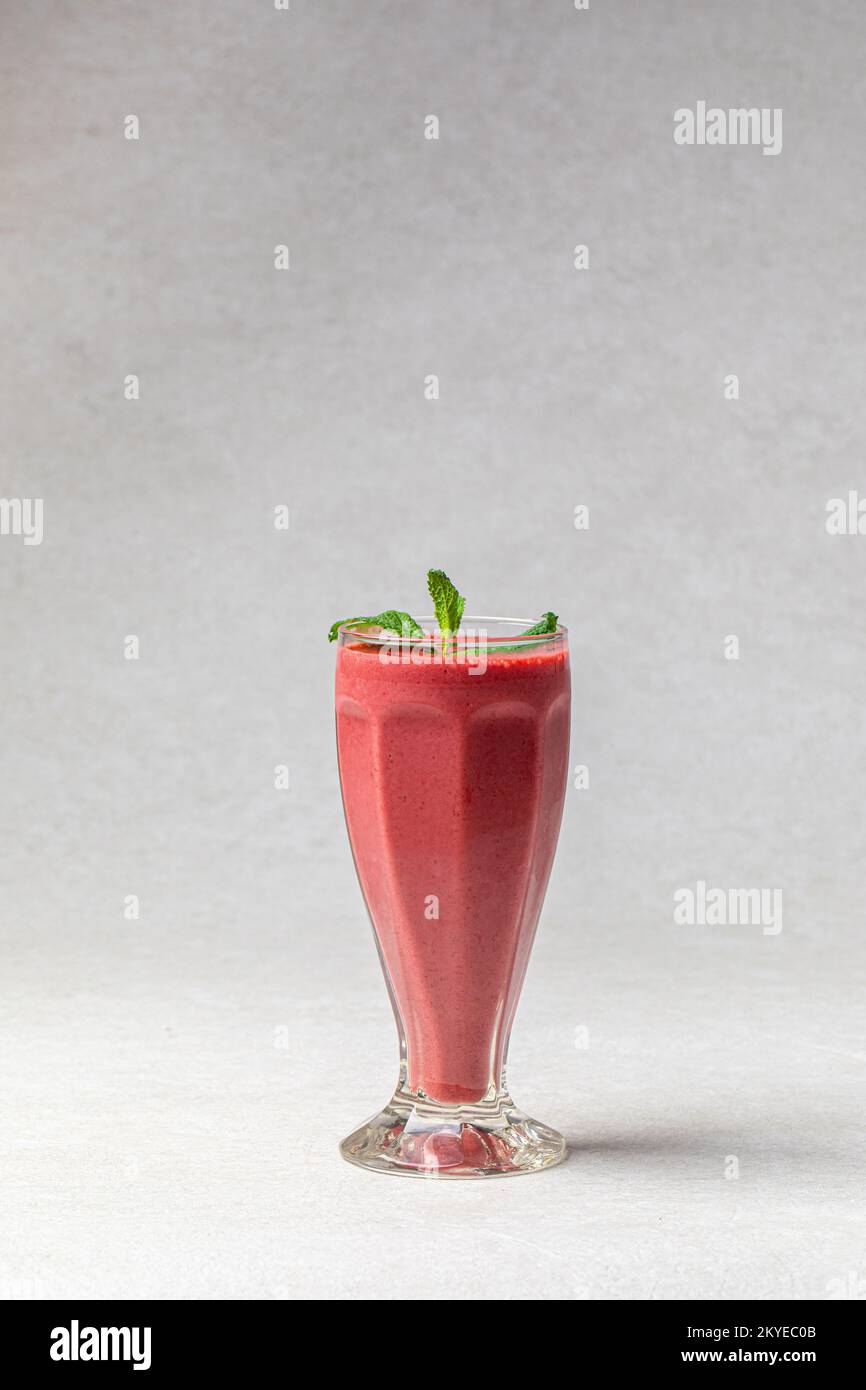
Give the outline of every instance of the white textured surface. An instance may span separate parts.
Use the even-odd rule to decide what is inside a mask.
[[[0,381],[4,423],[3,495],[45,497],[44,544],[0,537],[4,737],[0,746],[3,1128],[0,1293],[125,1297],[817,1297],[866,1274],[863,1192],[863,838],[866,538],[825,535],[825,501],[866,484],[863,447],[864,10],[860,3],[663,3],[368,3],[293,0],[289,14],[238,0],[5,7],[1,24],[9,336]],[[591,791],[571,792],[553,884],[514,1037],[510,1075],[516,1101],[570,1135],[573,1157],[553,1173],[486,1184],[400,1183],[342,1165],[335,1143],[388,1097],[395,1041],[341,822],[334,761],[327,624],[359,605],[421,607],[427,564],[450,570],[476,611],[560,611],[574,633],[575,760],[591,766]],[[698,100],[784,108],[784,152],[675,147],[671,113]],[[672,893],[696,881],[783,888],[784,932],[673,926]],[[293,509],[288,537],[270,525],[276,503]],[[274,244],[291,245],[291,272],[272,270]],[[273,765],[290,764],[291,792],[273,790]],[[571,269],[576,242],[590,245],[590,272]],[[123,920],[125,894],[141,895],[141,922]],[[125,634],[141,636],[141,661],[122,660]],[[741,400],[721,399],[726,373],[740,374]],[[141,401],[124,401],[122,380],[140,373]],[[722,639],[738,633],[741,661],[723,661]],[[142,121],[138,144],[121,138],[128,112]],[[573,508],[590,505],[591,530],[574,532]],[[441,375],[441,400],[422,398],[428,372]],[[421,138],[428,113],[440,115],[439,143]]]

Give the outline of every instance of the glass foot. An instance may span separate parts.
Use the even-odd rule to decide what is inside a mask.
[[[347,1161],[370,1170],[417,1177],[452,1178],[500,1177],[541,1170],[559,1163],[567,1152],[564,1138],[552,1128],[529,1117],[515,1107],[509,1096],[471,1105],[446,1106],[416,1095],[397,1091],[388,1106],[340,1143],[340,1152]]]

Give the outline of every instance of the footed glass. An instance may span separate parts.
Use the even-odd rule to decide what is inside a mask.
[[[570,679],[566,631],[521,638],[532,619],[466,618],[458,635],[443,644],[432,619],[421,619],[424,639],[402,638],[351,622],[340,628],[336,675],[337,742],[343,803],[355,864],[374,932],[401,1042],[398,1087],[385,1108],[344,1140],[340,1147],[347,1161],[379,1172],[454,1178],[502,1176],[544,1169],[565,1157],[563,1136],[517,1109],[508,1092],[505,1075],[508,1042],[554,857],[567,781],[570,715]]]

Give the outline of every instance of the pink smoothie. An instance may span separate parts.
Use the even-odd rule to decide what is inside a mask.
[[[466,664],[382,664],[378,647],[358,642],[339,649],[336,679],[337,734],[343,800],[355,862],[406,1039],[408,1085],[438,1102],[478,1102],[500,1083],[505,1051],[555,850],[567,778],[569,735],[570,685],[567,650],[559,641],[516,652],[489,652],[486,671],[472,675]]]

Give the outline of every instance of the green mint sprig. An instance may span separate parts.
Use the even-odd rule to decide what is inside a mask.
[[[522,636],[530,636],[547,634],[556,632],[558,624],[558,615],[549,611],[542,615],[541,620],[520,634]]]
[[[465,600],[443,570],[430,569],[427,576],[428,586],[443,644],[447,646],[459,629],[464,614]],[[412,616],[402,610],[387,610],[373,616],[361,616],[338,620],[329,629],[329,642],[337,639],[339,629],[344,623],[374,625],[405,638],[419,639],[424,637],[424,630]],[[558,617],[554,612],[545,612],[539,621],[521,633],[520,637],[538,636],[557,633]],[[520,649],[507,643],[486,648],[491,651]]]
[[[558,616],[551,612],[546,612],[538,622],[518,635],[519,638],[552,634],[556,633],[558,626]],[[486,646],[487,652],[519,651],[523,645],[521,641],[517,640],[512,642]]]
[[[427,576],[428,588],[433,604],[443,643],[452,638],[459,628],[465,607],[465,599],[458,591],[443,570],[430,569]]]
[[[333,642],[337,638],[339,628],[345,623],[358,623],[368,625],[374,625],[401,636],[418,637],[423,637],[423,629],[409,614],[398,610],[387,610],[375,616],[361,616],[337,620],[331,627],[329,631],[329,641]]]

